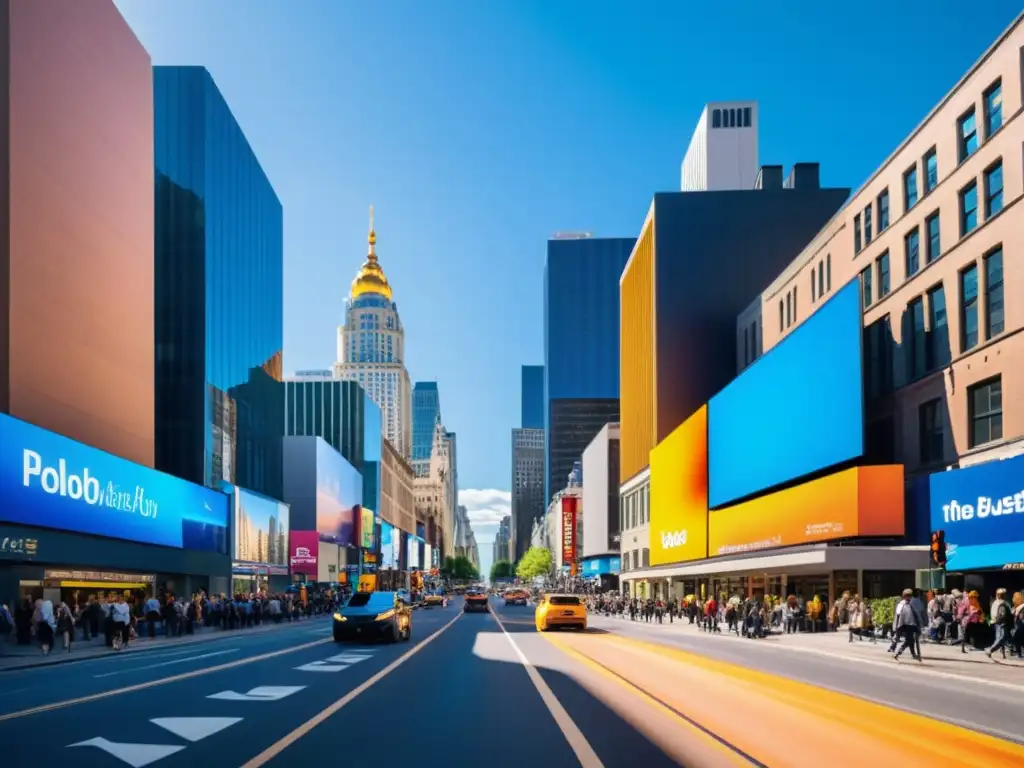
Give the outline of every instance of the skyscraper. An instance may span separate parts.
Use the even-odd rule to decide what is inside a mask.
[[[681,166],[681,190],[685,192],[699,191],[746,190],[754,188],[759,168],[758,149],[758,110],[756,101],[716,102],[707,104],[702,111]]]
[[[544,429],[512,429],[512,457],[510,538],[512,543],[512,558],[518,562],[530,547],[531,534],[534,521],[543,517],[546,509],[544,491],[545,453]]]
[[[436,382],[420,381],[415,383],[412,393],[412,453],[410,462],[417,477],[424,477],[428,473],[435,428],[441,417],[438,386]]]
[[[500,522],[493,544],[492,563],[510,559],[511,516],[505,516]]]
[[[84,3],[72,0],[1,3],[0,58],[3,68],[0,92],[0,362],[0,411],[146,466],[154,465],[154,352],[153,81],[150,57],[112,2]]]
[[[351,285],[345,324],[338,329],[338,347],[334,373],[337,378],[357,381],[381,409],[383,433],[402,456],[408,458],[411,453],[411,381],[404,364],[404,333],[397,306],[393,300],[392,289],[380,265],[375,251],[376,239],[373,210],[371,205],[367,258]]]
[[[544,365],[524,365],[521,369],[521,422],[520,427],[526,429],[543,429],[544,425]]]
[[[606,423],[619,421],[619,280],[635,243],[635,238],[593,238],[586,236],[548,240],[544,285],[544,395],[545,441],[546,445],[545,502],[558,489],[588,444]]]
[[[283,388],[282,383],[283,311],[283,215],[281,203],[210,73],[202,67],[158,67],[154,68],[156,193],[156,467],[191,481],[217,487],[225,481],[278,499],[282,493]]]

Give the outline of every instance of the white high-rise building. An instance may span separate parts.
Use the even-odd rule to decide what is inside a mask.
[[[756,101],[711,102],[704,107],[682,163],[681,172],[681,191],[701,191],[746,190],[754,188],[759,167],[758,152],[758,110]]]
[[[411,380],[404,363],[404,332],[390,285],[378,261],[375,250],[376,236],[371,205],[367,259],[353,281],[347,303],[345,324],[338,328],[337,361],[334,366],[334,376],[340,379],[357,381],[381,409],[384,436],[407,461],[411,454]]]

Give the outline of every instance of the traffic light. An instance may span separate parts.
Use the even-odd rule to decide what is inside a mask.
[[[946,566],[946,545],[944,531],[933,531],[931,538],[930,557],[933,565],[942,568]]]

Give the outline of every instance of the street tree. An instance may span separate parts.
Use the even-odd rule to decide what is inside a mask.
[[[490,580],[494,583],[497,579],[506,578],[512,578],[515,574],[515,570],[513,564],[507,560],[498,560],[492,564],[490,575]]]
[[[552,553],[544,547],[531,547],[523,556],[516,569],[516,575],[525,581],[529,581],[539,576],[545,576],[549,574],[553,565]]]

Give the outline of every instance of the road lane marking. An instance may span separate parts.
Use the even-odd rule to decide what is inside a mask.
[[[703,741],[735,765],[753,765],[765,768],[764,764],[682,712],[606,666],[575,649],[547,635],[543,635],[544,639],[564,653],[601,676],[615,683],[620,687],[632,693],[650,706],[691,731],[696,731]]]
[[[70,748],[88,746],[96,747],[119,759],[135,768],[141,768],[185,749],[182,745],[166,745],[127,743],[113,742],[101,737],[91,739],[66,746]]]
[[[239,652],[239,648],[213,652],[180,659],[175,659],[154,664],[113,671],[92,676],[96,679],[109,677],[121,674],[134,673],[139,671],[186,663],[206,658],[214,657]]]
[[[944,753],[952,762],[977,760],[983,763],[1010,757],[1013,765],[1024,765],[1024,746],[1014,741],[1004,741],[979,730],[959,726],[887,704],[878,704],[859,696],[723,661],[647,641],[609,634],[600,636],[601,641],[690,665],[711,673],[734,679],[744,685],[753,686],[760,695],[798,710],[812,712],[884,743],[895,738],[918,745],[921,750],[935,749],[935,744],[942,744]]]
[[[342,709],[371,687],[379,682],[437,638],[462,617],[462,613],[458,613],[452,619],[368,679],[282,738],[245,763],[241,768],[260,768],[308,733]]]
[[[325,661],[315,661],[293,668],[297,671],[312,672],[337,672],[348,668],[350,664],[330,664]]]
[[[158,718],[150,719],[150,722],[191,743],[196,743],[229,727],[242,721],[241,717],[185,717],[183,718]]]
[[[603,768],[602,762],[586,738],[536,669],[527,658],[495,612],[491,614],[509,642],[542,700],[583,768]]]
[[[287,654],[303,650],[330,642],[325,639],[310,642],[293,647],[278,650],[214,666],[191,671],[152,681],[145,682],[53,703],[34,707],[11,713],[0,714],[0,722],[2,722],[73,706],[193,678],[199,676],[281,656]]]
[[[206,696],[206,699],[230,701],[278,701],[305,689],[307,686],[264,686],[251,689],[246,693],[240,693],[230,690]]]

